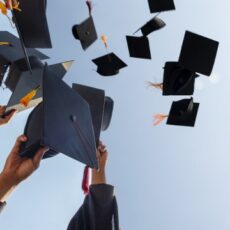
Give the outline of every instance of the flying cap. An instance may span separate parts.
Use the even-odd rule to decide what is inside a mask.
[[[11,65],[9,73],[6,80],[5,84],[12,92],[12,94],[7,105],[6,111],[11,111],[9,110],[15,109],[19,112],[37,105],[41,102],[43,97],[42,92],[43,79],[44,65],[40,60],[35,57],[30,57],[30,61],[32,65],[32,74],[25,69],[25,60],[23,59],[18,61]],[[48,70],[54,72],[58,78],[62,79],[70,67],[73,61],[65,62],[47,66]],[[23,97],[33,90],[37,88],[38,86],[39,88],[36,93],[27,106],[22,105],[20,102]]]
[[[158,30],[161,29],[166,26],[165,22],[161,19],[158,17],[156,16],[150,20],[146,23],[139,29],[135,32],[135,33],[139,31],[140,29],[141,31],[144,37],[145,36],[146,36],[153,32]]]
[[[1,41],[7,42],[10,44],[8,45],[0,46],[0,74],[3,78],[8,67],[10,65],[16,61],[25,57],[27,68],[29,70],[31,66],[30,67],[30,63],[28,67],[29,57],[31,56],[35,56],[42,60],[50,58],[36,49],[30,48],[26,49],[26,55],[24,52],[19,38],[10,33],[6,31],[0,31],[0,37]]]
[[[85,50],[94,43],[97,39],[97,34],[96,30],[92,16],[91,16],[88,18],[80,24],[79,25],[75,25],[72,27],[72,31],[74,38],[80,40],[82,48]]]
[[[139,58],[147,59],[151,59],[151,55],[149,43],[148,38],[144,36],[142,37],[126,36],[128,46],[130,57]]]
[[[90,107],[91,114],[93,123],[95,138],[97,145],[99,144],[100,137],[100,133],[108,128],[112,117],[113,107],[113,100],[110,98],[105,96],[105,91],[103,90],[87,86],[77,84],[73,84],[72,87],[75,90],[86,100]]]
[[[21,46],[20,39],[12,34],[6,31],[0,31],[0,37],[1,41],[9,42],[11,44],[7,46],[0,46],[0,64],[5,64],[12,63],[17,60],[25,57]],[[36,56],[41,60],[48,59],[49,57],[41,52],[37,50],[32,48],[28,48],[27,50],[28,56]]]
[[[195,124],[196,119],[199,107],[199,103],[194,103],[192,98],[189,99],[183,99],[179,101],[173,102],[172,105],[167,122],[168,125],[187,126],[191,126],[192,128]]]
[[[188,31],[186,31],[179,59],[179,64],[185,68],[190,70],[196,72],[209,76],[210,76],[215,62],[216,57],[219,44],[218,42],[202,36]]]
[[[182,67],[177,63],[179,62],[166,62],[165,65],[164,70],[163,91],[163,95],[193,95],[194,91],[195,78],[199,76],[196,73]]]
[[[21,11],[12,10],[13,15],[13,19],[14,21],[20,37],[24,43],[26,48],[52,48],[51,40],[48,26],[46,16],[46,0],[35,0],[31,1],[25,0],[20,0],[20,7]]]
[[[70,88],[67,84],[57,77],[57,75],[46,67],[45,66],[43,78],[43,102],[34,109],[28,119],[25,129],[24,134],[28,137],[28,141],[22,147],[20,154],[22,156],[32,157],[41,146],[46,146],[51,150],[44,156],[47,157],[53,156],[58,153],[62,153],[70,157],[83,163],[92,168],[98,168],[98,164],[96,156],[96,146],[90,110],[88,103],[74,90]]]
[[[113,53],[109,53],[109,54],[102,56],[98,58],[92,60],[92,62],[96,64],[98,68],[97,67],[97,71],[100,75],[105,76],[110,76],[117,75],[119,72],[119,70],[127,66],[127,64],[122,61],[118,56]]]
[[[152,13],[160,12],[165,11],[175,10],[175,5],[173,0],[148,0],[150,11]]]

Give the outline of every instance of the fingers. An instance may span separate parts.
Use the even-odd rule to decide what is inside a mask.
[[[7,106],[0,106],[0,116],[1,116],[5,113],[6,107]]]
[[[0,109],[0,125],[3,125],[8,123],[17,111],[16,110],[12,110],[9,114],[4,116],[5,112],[5,108],[3,105]],[[2,117],[3,116],[5,117]]]
[[[39,168],[40,163],[44,155],[49,149],[45,147],[44,148],[40,148],[36,153],[32,160],[33,162],[34,167],[35,169]]]
[[[102,144],[99,144],[98,149],[98,151],[102,153],[107,152],[106,146]]]
[[[12,154],[18,154],[18,153],[20,149],[21,144],[27,141],[27,137],[24,135],[22,135],[18,137],[12,150]]]
[[[9,115],[7,115],[4,119],[6,122],[7,124],[15,114],[17,111],[18,110],[12,110]]]

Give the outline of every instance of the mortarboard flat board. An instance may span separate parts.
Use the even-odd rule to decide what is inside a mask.
[[[195,78],[199,76],[195,73],[182,67],[177,63],[179,62],[166,62],[165,65],[164,69],[163,90],[163,95],[193,95],[194,91]]]
[[[17,64],[17,62],[12,65],[6,80],[5,84],[12,92],[12,94],[7,105],[6,111],[11,111],[9,110],[15,109],[19,112],[23,111],[29,108],[34,107],[41,102],[43,97],[42,92],[43,79],[44,65],[43,63],[39,62],[39,60],[34,57],[30,58],[32,66],[32,74],[28,71],[24,69],[25,65],[25,60],[20,60]],[[48,70],[54,72],[58,78],[62,79],[70,67],[72,62],[73,61],[68,61],[70,62],[65,62],[47,66]],[[26,95],[40,85],[40,89],[29,103],[27,107],[20,104],[20,100]]]
[[[0,65],[5,64],[9,65],[17,60],[24,58],[25,58],[23,51],[21,46],[20,39],[12,34],[6,31],[0,31],[0,37],[1,41],[8,42],[11,44],[8,46],[0,46]],[[29,48],[25,50],[27,50],[28,56],[36,56],[41,60],[47,59],[50,58],[38,50],[31,48]]]
[[[119,70],[127,66],[127,64],[123,62],[120,58],[113,53],[108,53],[110,54],[107,54],[98,58],[92,60],[97,66],[98,67],[97,70],[98,73],[103,76],[110,76],[117,75],[119,72]]]
[[[185,68],[195,72],[197,72],[205,75],[210,76],[214,65],[217,52],[219,44],[218,42],[202,36],[188,31],[186,31],[181,51],[179,59],[179,64]]]
[[[50,37],[48,25],[46,17],[46,0],[36,0],[30,1],[24,0],[20,0],[20,7],[21,11],[12,10],[13,15],[13,19],[17,28],[19,35],[27,48],[52,48],[51,39]]]
[[[92,16],[91,16],[88,18],[80,24],[79,25],[75,25],[72,27],[72,31],[74,38],[80,40],[82,48],[85,50],[94,43],[97,39],[97,34],[96,30]]]
[[[158,30],[166,26],[165,22],[163,20],[156,16],[155,17],[148,21],[148,22],[135,32],[135,33],[139,31],[140,29],[144,37],[145,36],[146,36],[153,32]]]
[[[148,38],[144,36],[142,37],[126,36],[128,46],[130,57],[139,58],[147,59],[151,59],[151,55],[149,43]]]
[[[110,98],[105,96],[105,94],[104,90],[99,89],[87,86],[77,84],[73,84],[72,87],[74,89],[86,100],[90,107],[91,114],[94,128],[95,138],[97,145],[99,144],[100,137],[100,133],[108,128],[112,117],[113,107],[113,100]]]
[[[76,91],[71,88],[64,82],[56,76],[54,72],[45,67],[43,78],[43,102],[34,109],[28,119],[24,133],[28,137],[28,141],[22,147],[20,154],[22,156],[32,157],[41,146],[47,146],[50,150],[45,156],[45,158],[52,156],[58,153],[62,153],[70,157],[83,163],[92,168],[98,168],[98,164],[96,156],[96,146],[92,122],[89,105]]]
[[[81,85],[77,84],[73,84],[72,87],[72,88],[78,92],[81,96],[89,105],[91,113],[94,130],[95,138],[97,146],[98,146],[100,138],[101,129],[103,120],[104,107],[105,95],[105,91],[91,87]]]
[[[199,103],[195,103],[193,102],[193,98],[189,99],[183,99],[179,101],[173,102],[172,105],[167,122],[168,125],[187,126],[189,126],[194,127],[198,111],[199,107]]]
[[[155,13],[165,11],[175,10],[175,5],[173,0],[148,0],[150,11],[151,13]]]

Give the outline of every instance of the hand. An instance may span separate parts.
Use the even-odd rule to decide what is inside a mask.
[[[11,119],[17,111],[16,110],[12,110],[8,115],[4,116],[6,108],[6,106],[0,106],[0,125],[7,124]]]
[[[15,186],[24,180],[32,174],[39,166],[40,162],[43,157],[43,156],[48,149],[47,148],[43,148],[39,149],[33,158],[22,158],[19,154],[20,147],[22,143],[27,141],[27,137],[23,135],[17,138],[17,140],[6,161],[4,168],[1,174],[1,177],[4,178],[7,183],[10,183],[10,186]]]
[[[105,145],[104,145],[100,140],[99,145],[97,149],[97,157],[100,169],[103,169],[101,170],[105,169],[108,158],[108,152]]]
[[[100,141],[97,151],[97,157],[99,166],[99,170],[93,169],[92,172],[92,184],[105,184],[106,182],[106,180],[105,169],[108,158],[108,152],[105,145]]]

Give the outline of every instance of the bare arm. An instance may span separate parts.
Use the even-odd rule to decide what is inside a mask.
[[[98,184],[106,184],[106,176],[105,169],[108,157],[108,153],[105,145],[104,145],[100,142],[97,152],[97,155],[100,169],[99,170],[93,169],[92,172],[92,180],[91,184],[93,185]]]
[[[39,149],[33,158],[23,158],[19,156],[20,145],[28,139],[23,135],[17,138],[17,140],[7,159],[3,170],[0,174],[0,201],[2,202],[6,201],[7,198],[17,185],[20,183],[32,174],[39,166],[41,160],[44,154],[47,150],[48,149],[44,148]]]

